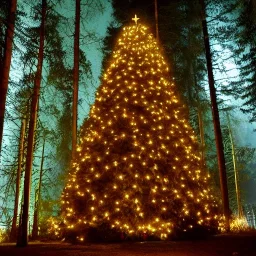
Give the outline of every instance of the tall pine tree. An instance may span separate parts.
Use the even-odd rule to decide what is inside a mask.
[[[194,133],[187,119],[187,110],[179,99],[178,93],[170,75],[169,69],[160,47],[147,27],[140,24],[134,24],[123,28],[109,62],[109,66],[103,76],[102,83],[97,92],[95,102],[90,111],[89,117],[82,126],[80,141],[66,187],[63,192],[62,199],[62,211],[64,219],[64,225],[63,230],[67,238],[71,236],[78,239],[83,240],[89,229],[96,228],[98,236],[102,230],[102,239],[109,239],[113,233],[131,236],[139,236],[144,234],[165,239],[174,233],[190,232],[196,229],[209,230],[218,226],[218,205],[214,198],[208,183],[208,174],[201,170],[201,163],[199,147]]]

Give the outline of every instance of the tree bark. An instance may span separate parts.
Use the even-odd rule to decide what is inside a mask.
[[[197,108],[198,112],[198,120],[200,136],[201,148],[201,165],[202,169],[205,169],[205,137],[203,121],[202,108],[201,110],[200,102]]]
[[[156,38],[158,42],[159,40],[159,36],[158,21],[158,9],[157,0],[154,0],[155,12],[155,18],[156,32]]]
[[[231,144],[232,155],[234,171],[235,182],[236,194],[237,204],[238,216],[240,219],[243,215],[243,211],[241,203],[241,196],[239,182],[239,175],[237,166],[237,162],[235,149],[233,135],[231,127],[230,120],[228,112],[226,112],[228,124],[229,135]]]
[[[28,230],[29,208],[30,198],[31,180],[33,157],[33,152],[35,132],[36,126],[37,116],[39,97],[41,83],[43,60],[44,48],[45,28],[46,10],[47,4],[46,0],[42,0],[42,12],[40,30],[40,39],[38,57],[38,61],[36,75],[35,79],[30,111],[30,116],[28,134],[27,152],[26,161],[25,173],[24,184],[24,200],[22,217],[21,230],[21,236],[19,240],[18,238],[17,245],[20,246],[27,246],[28,242]]]
[[[74,58],[73,79],[73,105],[72,126],[72,160],[76,151],[77,139],[77,126],[78,110],[77,112],[78,106],[78,94],[79,74],[79,48],[80,28],[80,0],[76,0],[76,7],[75,24],[74,45]]]
[[[220,181],[221,190],[222,196],[223,212],[225,219],[226,232],[230,230],[230,218],[229,203],[226,171],[224,153],[224,149],[223,145],[222,136],[220,125],[219,113],[218,109],[216,91],[214,84],[214,80],[211,54],[210,45],[206,20],[206,9],[204,0],[199,0],[202,8],[202,26],[204,38],[205,49],[207,64],[207,66],[209,85],[212,111],[214,128],[215,139],[216,145],[218,162]]]
[[[252,217],[253,223],[252,221],[253,225],[251,225],[255,228],[256,228],[256,224],[255,213],[252,205],[251,204],[252,212]]]
[[[8,85],[10,69],[12,53],[12,45],[14,32],[17,4],[17,0],[11,0],[10,3],[10,8],[8,16],[6,34],[5,42],[4,55],[4,61],[3,65],[2,70],[0,70],[1,77],[0,84],[0,155],[1,153],[3,137],[4,119],[5,114],[6,96],[7,98]]]
[[[35,202],[34,213],[33,225],[32,232],[32,239],[34,240],[38,239],[38,233],[39,213],[41,197],[42,177],[43,175],[44,154],[45,148],[45,143],[46,139],[44,138],[42,153],[41,159],[40,172],[39,177],[39,181],[38,188],[36,192],[38,192],[35,194],[37,194],[35,198],[36,198]]]
[[[197,89],[198,86],[195,71],[194,65],[191,65],[191,68],[194,80],[193,78],[194,83],[193,86],[195,88],[195,92],[197,104],[198,125],[199,129],[200,138],[201,148],[200,146],[201,152],[201,166],[202,170],[205,170],[206,163],[205,150],[205,138],[203,114],[202,107],[200,102],[199,93]]]
[[[13,217],[11,230],[10,235],[10,241],[15,241],[17,238],[17,222],[19,203],[20,188],[21,178],[21,174],[23,157],[24,145],[25,132],[26,124],[26,119],[23,119],[22,122],[20,133],[19,151],[18,156],[18,164],[16,180],[15,200],[14,207]]]

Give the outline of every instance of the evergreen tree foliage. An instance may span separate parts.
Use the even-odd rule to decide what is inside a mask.
[[[239,17],[237,26],[240,30],[238,40],[239,49],[237,52],[240,57],[240,60],[237,60],[241,67],[240,72],[240,76],[243,84],[245,82],[245,90],[242,91],[242,97],[245,101],[244,106],[242,109],[245,113],[249,113],[251,117],[251,121],[256,121],[256,85],[256,17],[256,5],[255,1],[247,1],[243,0],[241,6],[242,4],[242,10]]]
[[[167,59],[171,64],[170,73],[175,80],[176,85],[184,103],[189,106],[189,119],[199,139],[202,134],[205,139],[207,147],[201,146],[205,155],[215,155],[212,137],[212,119],[210,109],[209,97],[205,91],[206,66],[201,25],[201,11],[199,1],[195,0],[172,1],[158,0],[159,32],[161,42],[165,50]],[[135,13],[143,18],[151,28],[155,28],[155,18],[154,1],[149,1],[139,0],[123,2],[112,0],[113,10],[113,14],[114,20],[108,28],[108,32],[104,41],[103,52],[105,57],[103,60],[103,70],[107,67],[109,58],[114,45],[115,39],[120,30],[120,26],[128,21]],[[216,170],[216,162],[212,163],[212,158],[206,158],[208,169]],[[198,115],[199,110],[201,115],[205,133],[203,134],[200,130]]]
[[[212,26],[211,33],[213,44],[218,43],[222,50],[215,50],[213,55],[218,66],[214,66],[222,73],[223,77],[226,77],[228,72],[232,72],[224,64],[230,61],[234,63],[238,74],[234,75],[225,79],[220,79],[219,83],[220,85],[219,90],[222,94],[231,95],[237,98],[243,99],[243,105],[241,109],[244,113],[249,114],[251,122],[255,121],[255,81],[256,49],[255,51],[256,39],[256,22],[255,18],[256,10],[256,6],[255,1],[239,0],[222,1],[218,0],[208,0],[208,12],[213,14],[210,18],[211,28]]]
[[[83,241],[91,233],[87,230],[93,229],[97,230],[98,239],[110,239],[114,236],[139,236],[143,234],[165,239],[176,233],[187,233],[200,230],[211,231],[216,229],[218,225],[218,204],[209,185],[209,176],[201,167],[201,160],[199,154],[199,146],[195,135],[187,119],[187,110],[180,100],[178,94],[177,89],[170,75],[168,64],[162,50],[146,26],[136,24],[123,27],[117,42],[97,93],[95,103],[91,108],[89,118],[84,123],[81,130],[79,146],[62,196],[63,232],[67,239],[73,238]]]
[[[202,34],[200,14],[200,6],[197,1],[191,0],[193,1],[174,1],[165,6],[160,7],[159,12],[159,24],[161,40],[172,63],[173,72],[176,82],[179,86],[181,92],[185,97],[188,103],[191,107],[196,104],[196,99],[200,96],[196,96],[202,89],[202,83],[206,74],[203,40],[202,39]]]
[[[202,36],[200,14],[200,6],[196,0],[172,1],[158,0],[159,14],[159,28],[160,40],[165,49],[167,58],[172,65],[170,71],[174,77],[180,91],[187,103],[191,106],[195,105],[197,101],[195,95],[198,95],[199,91],[203,92],[202,83],[206,74],[203,43]],[[138,0],[122,2],[113,0],[112,2],[113,8],[113,15],[115,19],[108,29],[108,36],[105,38],[103,51],[106,57],[105,61],[109,60],[108,56],[113,48],[114,44],[114,40],[122,24],[126,24],[135,13],[142,18],[150,27],[155,28],[154,4],[153,1]]]

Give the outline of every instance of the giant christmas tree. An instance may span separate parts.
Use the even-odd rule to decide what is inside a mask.
[[[89,227],[97,229],[104,227],[106,237],[113,232],[128,236],[137,236],[145,234],[165,239],[174,232],[187,232],[200,227],[209,229],[218,225],[217,206],[208,184],[209,180],[207,173],[200,169],[200,154],[196,137],[186,118],[186,110],[180,101],[174,84],[171,78],[167,63],[157,42],[146,26],[137,24],[137,19],[135,24],[124,27],[118,39],[107,69],[103,76],[102,83],[97,92],[95,102],[90,111],[89,119],[84,122],[81,131],[80,144],[70,172],[68,181],[62,195],[62,211],[64,218],[64,232],[67,236],[72,234],[82,241]]]

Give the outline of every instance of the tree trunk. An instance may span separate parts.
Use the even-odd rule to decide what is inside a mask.
[[[240,219],[243,215],[243,212],[241,204],[241,198],[239,182],[239,175],[237,166],[237,162],[235,149],[233,135],[231,127],[230,120],[228,112],[226,112],[228,124],[229,135],[231,144],[232,155],[234,171],[235,182],[236,194],[237,204],[238,216]]]
[[[256,226],[256,220],[254,210],[253,205],[251,205],[252,213],[252,218],[253,222],[252,220],[253,225],[252,225],[255,230]]]
[[[203,118],[202,107],[200,102],[199,93],[197,89],[198,85],[194,65],[191,65],[191,72],[193,75],[193,80],[194,82],[193,87],[195,88],[195,92],[197,105],[198,125],[199,129],[201,148],[200,146],[201,152],[201,166],[202,170],[204,170],[206,165],[205,150],[205,138],[204,125]]]
[[[42,153],[41,160],[40,170],[39,181],[38,188],[36,192],[37,192],[37,194],[35,198],[34,218],[33,221],[32,235],[32,239],[34,240],[38,239],[38,235],[39,211],[40,207],[41,193],[42,181],[43,171],[44,155],[45,147],[45,143],[46,139],[44,138]]]
[[[42,73],[43,59],[45,28],[46,10],[47,4],[46,0],[42,0],[42,13],[40,31],[40,40],[38,56],[38,61],[36,75],[34,83],[34,87],[31,104],[29,125],[28,134],[27,152],[26,161],[25,173],[24,186],[24,200],[22,218],[21,229],[21,233],[20,242],[18,239],[17,244],[19,246],[27,246],[28,242],[28,231],[29,209],[30,196],[31,182],[31,178],[33,158],[33,152],[35,132],[36,126],[38,106],[40,89]]]
[[[221,191],[222,195],[223,213],[225,217],[225,221],[226,231],[229,231],[230,227],[229,219],[230,219],[229,203],[226,171],[224,153],[223,143],[222,139],[222,135],[220,125],[219,113],[217,103],[216,88],[215,90],[214,81],[212,63],[210,45],[206,20],[206,9],[204,0],[199,0],[202,8],[202,26],[204,38],[205,49],[207,64],[207,66],[209,85],[211,102],[213,119],[215,139],[217,152],[218,162],[220,181]]]
[[[1,79],[0,80],[0,154],[2,153],[1,152],[3,136],[4,120],[5,112],[6,99],[8,87],[9,75],[11,62],[12,50],[13,35],[14,35],[15,20],[17,5],[17,0],[11,0],[10,3],[10,8],[7,23],[6,36],[5,40],[4,57],[4,61],[3,65],[2,70],[0,70]]]
[[[201,107],[199,102],[199,104],[197,108],[198,112],[198,116],[199,130],[200,134],[201,150],[201,165],[202,169],[205,169],[205,137],[203,121],[203,117]]]
[[[38,188],[35,189],[35,194],[34,209],[34,213],[33,222],[32,231],[31,240],[37,240],[38,236]]]
[[[23,159],[24,143],[25,132],[26,124],[26,119],[23,119],[22,122],[20,133],[19,151],[18,156],[18,166],[16,180],[16,186],[15,197],[14,210],[12,224],[10,235],[10,241],[15,241],[17,238],[17,220],[19,201],[20,189],[21,177],[22,163]]]
[[[157,0],[154,0],[155,12],[155,18],[156,32],[156,38],[158,42],[159,40],[159,36],[158,21],[158,9]]]
[[[73,105],[72,126],[72,160],[76,151],[77,139],[77,126],[78,110],[77,112],[78,106],[78,94],[79,74],[79,48],[80,28],[80,0],[76,0],[76,8],[75,25],[74,46],[74,58],[73,79]]]

